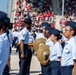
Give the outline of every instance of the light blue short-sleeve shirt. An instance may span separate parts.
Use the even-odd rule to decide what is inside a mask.
[[[49,45],[49,47],[53,47],[54,43],[52,42],[50,38],[49,38],[47,39],[46,40],[46,45]]]
[[[39,33],[36,37],[36,39],[41,38],[45,38],[43,33]]]
[[[18,37],[19,32],[18,31],[14,31],[13,33],[12,31],[13,37],[13,38],[16,37]]]
[[[60,43],[59,42],[55,43],[51,48],[50,46],[50,60],[53,61],[60,61],[59,58],[60,56],[61,58],[62,52],[62,47]]]
[[[9,30],[9,41],[10,45],[12,45],[13,39],[13,35],[11,30]]]
[[[0,75],[2,75],[4,68],[6,64],[5,57],[6,59],[5,54],[6,51],[4,50],[4,48],[5,50],[4,43],[3,39],[0,34]]]
[[[74,60],[76,60],[76,41],[74,37],[73,37],[65,43],[65,46],[63,50],[62,57],[61,66],[67,66],[74,65]]]
[[[29,40],[29,31],[25,28],[21,30],[19,34],[19,38],[18,36],[19,40],[19,41],[24,40],[24,44],[28,44]]]
[[[0,75],[2,75],[4,68],[7,63],[10,51],[10,49],[9,44],[10,46],[7,35],[5,32],[4,34],[0,35]]]
[[[29,32],[29,43],[34,42],[34,38],[32,34]]]

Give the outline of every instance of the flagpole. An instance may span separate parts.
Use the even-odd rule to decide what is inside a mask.
[[[63,32],[63,26],[64,14],[64,0],[62,0],[62,22],[61,29]]]
[[[7,0],[6,4],[7,2],[6,7],[6,11],[8,17],[8,8],[9,0]]]

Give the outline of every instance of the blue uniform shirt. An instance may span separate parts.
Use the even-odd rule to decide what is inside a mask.
[[[43,33],[39,33],[36,37],[36,39],[41,38],[45,38]]]
[[[46,45],[49,45],[49,47],[53,47],[54,44],[50,39],[49,37],[46,41]]]
[[[51,48],[50,46],[50,60],[53,61],[60,61],[59,58],[60,56],[61,58],[62,51],[62,47],[60,43],[59,42],[55,43]]]
[[[29,43],[33,42],[32,43],[34,42],[34,38],[30,32],[29,33]]]
[[[14,31],[13,34],[13,38],[16,37],[18,37],[19,33],[18,31]]]
[[[10,51],[10,49],[9,44],[10,46],[7,35],[5,32],[4,34],[0,35],[0,75],[2,75],[4,68],[7,63]]]
[[[18,36],[19,40],[19,41],[24,40],[24,44],[28,44],[29,40],[29,31],[25,28],[21,30],[19,34],[19,38]]]
[[[10,44],[9,39],[6,33],[2,34],[2,35],[5,45],[5,49],[7,50],[7,54],[9,58],[10,50]]]
[[[12,45],[13,39],[13,35],[11,30],[9,30],[9,36],[8,34],[9,38],[9,42],[11,46]]]
[[[0,75],[2,75],[4,68],[6,64],[5,57],[6,59],[5,54],[6,50],[5,50],[3,38],[2,38],[0,34]]]
[[[29,43],[33,43],[34,42],[34,38],[32,34],[29,32]],[[29,45],[28,49],[32,49],[34,47],[30,46]]]
[[[67,66],[74,65],[74,60],[73,62],[74,58],[76,61],[76,45],[75,38],[73,37],[65,43],[65,46],[63,50],[62,57],[61,66]]]

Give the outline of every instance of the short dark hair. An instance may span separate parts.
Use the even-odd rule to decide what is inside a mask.
[[[0,21],[0,30],[1,30],[4,24],[4,23]]]
[[[62,35],[58,34],[53,34],[57,37],[57,41],[62,38]]]
[[[13,27],[13,23],[10,23],[9,27],[8,25],[8,29],[12,29]]]

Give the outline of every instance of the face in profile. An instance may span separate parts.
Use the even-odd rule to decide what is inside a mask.
[[[29,23],[27,29],[31,29],[31,25]]]
[[[50,38],[52,42],[53,41],[54,42],[57,38],[54,34],[51,34]]]
[[[73,30],[70,26],[66,26],[64,30],[64,34],[67,39],[68,37],[69,39],[70,35],[72,35],[74,31]]]

